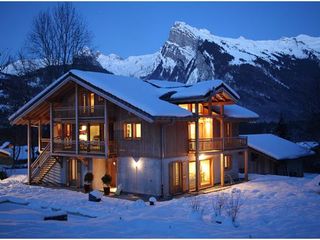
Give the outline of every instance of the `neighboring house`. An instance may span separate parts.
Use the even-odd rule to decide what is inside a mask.
[[[296,176],[303,177],[303,160],[309,156],[314,154],[314,152],[310,150],[300,146],[297,144],[272,134],[253,134],[251,135],[244,135],[248,138],[249,154],[249,163],[248,169],[249,173],[267,174],[280,175],[292,176]],[[242,160],[240,166],[243,166],[243,162]]]
[[[297,144],[308,149],[316,153],[304,159],[303,163],[304,169],[305,172],[309,172],[320,173],[320,147],[318,142],[314,141],[305,141],[301,142],[297,142]]]
[[[113,177],[112,186],[121,184],[123,191],[128,192],[166,196],[211,187],[217,184],[224,185],[231,177],[238,178],[238,161],[241,156],[247,159],[247,137],[238,135],[238,124],[243,121],[255,120],[259,115],[235,104],[239,98],[238,94],[221,80],[206,81],[189,86],[174,82],[154,80],[145,81],[138,79],[101,73],[71,70],[50,85],[26,104],[9,118],[11,124],[28,125],[28,145],[31,146],[31,127],[38,126],[38,135],[40,155],[32,164],[30,155],[28,174],[30,184],[50,183],[79,188],[83,186],[83,178],[86,172],[90,171],[94,174],[93,188],[102,189],[101,177],[107,172]],[[42,138],[42,125],[50,125],[50,139]],[[245,177],[249,176],[245,167]]]

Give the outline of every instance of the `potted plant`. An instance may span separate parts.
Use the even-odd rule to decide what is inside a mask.
[[[93,174],[91,172],[87,172],[85,175],[84,180],[85,181],[84,188],[85,193],[86,193],[90,192],[92,188],[91,186],[93,179]]]
[[[112,179],[111,175],[107,174],[105,174],[101,179],[104,185],[104,193],[105,195],[109,195],[110,193],[110,186]]]

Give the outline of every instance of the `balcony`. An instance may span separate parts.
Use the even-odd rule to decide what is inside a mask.
[[[103,118],[104,116],[104,105],[97,105],[93,106],[84,106],[86,107],[80,106],[78,108],[78,112],[79,118]],[[75,108],[73,107],[68,107],[55,107],[53,110],[53,114],[54,118],[59,119],[75,119]]]
[[[104,141],[100,141],[96,140],[98,141],[79,141],[79,154],[84,154],[88,155],[92,154],[103,155],[105,154],[105,143]],[[56,153],[70,153],[75,154],[76,152],[76,142],[75,140],[63,139],[55,139],[53,142],[53,151]],[[113,156],[117,154],[117,149],[115,141],[109,141],[108,154]],[[48,142],[46,141],[48,145],[49,141]]]
[[[84,106],[79,107],[78,114],[79,114],[79,118],[90,118],[94,117],[103,118],[104,116],[104,105],[96,105],[94,106],[88,106],[82,107]]]
[[[245,148],[247,147],[247,138],[245,137],[229,137],[225,138],[215,138],[203,139],[199,139],[199,152],[200,152],[221,151]],[[194,139],[190,139],[189,142],[189,151],[191,152],[195,152],[196,150],[196,140]]]
[[[75,117],[75,111],[74,107],[55,107],[53,110],[53,117],[59,119],[74,119]]]

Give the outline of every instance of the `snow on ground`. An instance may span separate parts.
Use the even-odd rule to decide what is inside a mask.
[[[134,237],[175,237],[222,238],[226,237],[249,238],[272,238],[320,237],[319,208],[320,194],[313,191],[309,186],[316,175],[308,175],[304,178],[300,178],[266,175],[250,175],[250,181],[234,186],[242,191],[244,198],[244,203],[240,211],[238,222],[238,227],[225,223],[221,224],[213,223],[210,218],[212,211],[212,199],[221,192],[199,195],[195,197],[185,197],[163,202],[156,202],[155,206],[150,206],[140,201],[136,202],[111,198],[103,197],[101,202],[89,202],[87,194],[63,189],[56,189],[24,185],[21,175],[11,177],[0,182],[0,237],[30,237],[61,237],[65,238],[92,237],[112,238],[123,237],[129,238]],[[69,218],[67,222],[51,221],[43,221],[43,216],[54,211],[66,211]],[[196,198],[200,204],[200,207],[204,210],[202,216],[192,213],[190,205]],[[230,192],[231,188],[223,191]]]

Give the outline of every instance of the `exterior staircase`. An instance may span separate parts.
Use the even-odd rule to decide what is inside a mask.
[[[38,157],[31,165],[31,183],[34,184],[41,184],[45,183],[50,184],[50,182],[48,182],[44,181],[44,180],[46,176],[57,162],[56,158],[52,157],[50,151],[50,144],[48,144],[43,151]]]

